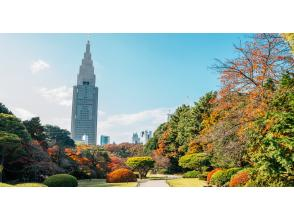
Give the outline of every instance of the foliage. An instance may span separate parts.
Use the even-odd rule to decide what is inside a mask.
[[[25,143],[29,143],[31,140],[31,138],[28,132],[23,124],[20,119],[16,118],[15,116],[10,114],[6,114],[0,113],[0,131],[2,131],[13,134],[17,135],[21,140],[21,142]]]
[[[109,161],[107,165],[109,170],[112,171],[116,170],[120,168],[127,168],[126,164],[125,163],[125,159],[115,156],[110,156],[110,163]]]
[[[39,141],[42,145],[46,146],[47,145],[45,141],[46,137],[45,133],[44,132],[44,128],[41,124],[40,119],[39,117],[34,117],[29,120],[22,121],[25,126],[27,130],[32,138],[33,139]]]
[[[290,46],[293,53],[294,53],[294,33],[285,33],[281,35],[283,35],[283,36],[289,44],[289,46]]]
[[[249,169],[245,169],[240,171],[239,172],[232,176],[229,184],[230,187],[236,187],[245,186],[246,184],[250,179],[250,171]]]
[[[6,114],[10,114],[13,115],[13,114],[5,105],[0,102],[0,113]]]
[[[207,178],[209,172],[207,171],[203,172],[202,173],[198,175],[198,178],[201,180],[205,180],[206,182]]]
[[[253,127],[249,132],[250,137],[249,150],[248,149],[250,161],[256,169],[256,174],[253,178],[256,185],[259,186],[294,186],[293,178],[294,174],[294,155],[293,151],[294,143],[294,75],[289,73],[284,75],[276,92],[269,104],[269,107],[266,115],[255,122]]]
[[[210,183],[212,176],[217,172],[223,170],[221,168],[217,168],[211,171],[207,174],[207,182]]]
[[[179,164],[181,167],[200,171],[202,170],[202,167],[206,167],[210,165],[210,160],[209,156],[205,153],[195,153],[193,154],[188,154],[180,158],[179,163]]]
[[[139,172],[139,178],[147,177],[146,176],[149,170],[153,168],[154,166],[154,160],[150,157],[131,157],[127,159],[126,164],[129,167],[134,171],[135,171]]]
[[[209,114],[213,106],[212,100],[215,98],[216,94],[215,92],[209,92],[204,96],[200,98],[198,102],[195,102],[193,106],[183,105],[177,108],[173,114],[171,114],[169,120],[158,127],[158,129],[154,133],[154,135],[145,146],[145,150],[148,152],[155,150],[157,154],[161,156],[169,159],[169,165],[168,169],[170,173],[177,172],[181,172],[183,169],[179,165],[179,158],[183,156],[187,153],[199,153],[203,151],[202,146],[198,146],[195,140],[202,128],[202,122],[205,117]]]
[[[11,133],[3,132],[5,131],[0,131],[0,159],[1,157],[0,166],[0,182],[2,182],[2,177],[4,172],[7,167],[7,163],[14,160],[15,158],[15,154],[17,154],[19,148],[21,147],[20,142],[21,141],[19,137],[16,135]]]
[[[107,175],[106,181],[109,183],[127,182],[135,182],[137,181],[136,176],[131,170],[125,168],[121,168],[119,169],[114,171],[108,174]]]
[[[106,179],[87,179],[85,180],[79,180],[78,182],[78,186],[81,187],[135,187],[139,184],[136,182],[128,182],[112,183],[108,183],[107,184]]]
[[[79,172],[84,172],[87,176],[95,178],[101,178],[105,177],[108,168],[107,166],[110,161],[109,157],[106,151],[105,150],[95,146],[85,145],[79,145],[74,149],[70,148],[66,148],[65,151],[66,155],[72,160],[77,163]]]
[[[231,177],[239,171],[242,169],[240,168],[232,168],[225,170],[221,170],[217,172],[215,172],[212,176],[210,180],[210,184],[213,185],[220,186],[224,186],[230,181]]]
[[[200,142],[212,155],[212,162],[213,166],[229,167],[242,166],[248,165],[248,161],[245,159],[247,152],[249,138],[247,134],[248,130],[252,127],[253,123],[261,117],[265,116],[269,101],[273,95],[278,84],[284,72],[293,69],[293,58],[288,45],[278,34],[256,34],[251,40],[240,46],[234,46],[238,56],[236,58],[224,61],[219,61],[214,67],[220,74],[222,87],[215,100],[215,106],[208,117],[203,122],[204,127],[199,137]]]
[[[155,162],[154,169],[155,172],[163,171],[167,171],[167,170],[170,166],[171,162],[170,164],[170,159],[159,154],[155,151],[153,151],[152,154],[152,158]]]
[[[155,131],[153,134],[153,135],[144,146],[145,153],[146,152],[150,152],[148,153],[152,152],[152,151],[157,149],[158,143],[159,140],[163,133],[166,129],[166,123],[164,123],[160,125],[159,126]]]
[[[66,174],[57,174],[52,176],[51,176],[46,179],[45,178],[44,184],[49,187],[77,187],[78,185],[77,179],[73,176]]]
[[[201,173],[199,171],[193,170],[194,171],[189,171],[184,174],[183,177],[184,178],[198,178]]]
[[[119,144],[108,144],[104,146],[104,149],[113,155],[118,156],[116,157],[124,158],[138,156],[143,156],[145,155],[143,146],[144,145],[140,144],[123,143]]]
[[[57,126],[49,125],[45,125],[44,127],[44,131],[46,136],[46,140],[49,144],[50,145],[57,145],[62,148],[69,147],[75,147],[75,143],[74,142],[70,137],[70,132]]]

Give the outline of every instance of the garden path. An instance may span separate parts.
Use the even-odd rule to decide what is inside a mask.
[[[140,182],[138,186],[141,187],[169,187],[169,186],[166,182],[166,180],[148,180]]]

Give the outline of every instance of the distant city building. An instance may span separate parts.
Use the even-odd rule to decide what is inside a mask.
[[[152,131],[144,130],[146,131],[142,131],[140,134],[141,138],[141,142],[142,144],[146,144],[148,141],[152,136]]]
[[[93,62],[91,57],[90,48],[90,42],[88,41],[86,45],[86,52],[84,53],[84,57],[80,66],[79,73],[77,77],[77,85],[73,87],[72,117],[71,118],[71,134],[72,138],[76,141],[82,141],[83,134],[88,137],[88,144],[96,145],[97,141],[97,123],[98,101],[98,89],[95,85],[95,78]]]
[[[132,139],[132,143],[135,144],[139,144],[140,143],[140,139],[138,133],[133,133]]]
[[[100,145],[102,146],[108,144],[110,144],[110,136],[101,135],[100,138]]]
[[[86,144],[90,143],[88,141],[88,135],[85,135],[85,133],[82,137],[82,141]]]

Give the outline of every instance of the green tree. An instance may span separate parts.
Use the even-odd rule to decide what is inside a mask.
[[[22,123],[20,119],[17,118],[13,115],[8,114],[0,113],[0,131],[2,131],[13,134],[17,135],[21,140],[22,143],[29,143],[31,140],[31,138],[23,123]]]
[[[293,180],[294,172],[294,125],[294,73],[288,73],[281,79],[279,87],[271,101],[266,115],[255,122],[255,126],[250,133],[249,153],[250,161],[257,172],[253,176],[253,185],[262,186],[294,186],[294,178]]]
[[[139,178],[147,177],[146,176],[149,170],[153,168],[154,166],[154,160],[150,157],[131,157],[127,159],[126,164],[128,166],[134,171],[137,171],[139,174]]]
[[[158,143],[159,139],[162,135],[165,130],[166,132],[167,125],[166,127],[167,123],[164,123],[162,124],[157,128],[153,134],[153,135],[144,146],[144,151],[148,153],[152,152],[154,150],[158,147]]]
[[[39,117],[34,117],[29,120],[22,121],[24,122],[23,123],[30,134],[32,138],[33,139],[38,141],[44,144],[46,137],[44,128],[41,124],[40,119]]]
[[[74,142],[70,137],[70,132],[57,126],[49,125],[45,125],[44,128],[46,137],[46,141],[50,144],[48,145],[55,145],[55,144],[61,147],[61,148],[70,147],[75,147],[75,143]]]
[[[3,132],[5,131],[0,131],[0,159],[1,157],[0,166],[0,182],[2,182],[2,178],[4,170],[4,165],[7,159],[7,157],[11,156],[16,150],[18,148],[21,146],[21,142],[20,138],[16,135],[11,133]]]
[[[9,114],[13,114],[4,104],[0,103],[0,113]]]

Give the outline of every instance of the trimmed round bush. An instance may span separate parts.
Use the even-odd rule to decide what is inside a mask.
[[[56,174],[51,176],[46,179],[45,178],[44,184],[49,187],[76,187],[78,186],[78,182],[76,178],[76,177],[66,174]]]
[[[137,180],[136,176],[131,170],[124,168],[120,168],[108,174],[107,175],[106,182],[111,183],[128,182],[136,182]]]
[[[250,176],[249,171],[248,169],[246,169],[239,171],[239,172],[232,176],[229,184],[230,187],[238,187],[245,186],[248,181],[250,180]]]
[[[192,170],[194,171],[189,171],[184,174],[183,177],[184,178],[198,178],[201,173],[198,171]]]
[[[218,186],[222,186],[226,185],[226,183],[230,181],[231,177],[239,171],[242,170],[239,168],[232,168],[225,170],[221,170],[217,172],[215,172],[212,176],[210,180],[210,184]]]
[[[48,186],[40,183],[19,183],[21,184],[17,184],[14,186],[19,187],[46,187]]]
[[[211,177],[217,172],[223,169],[219,168],[217,168],[211,171],[207,174],[207,182],[210,183]]]
[[[4,183],[0,182],[0,187],[12,187],[14,186],[6,183]]]
[[[207,168],[210,164],[210,160],[209,156],[205,153],[195,153],[193,154],[189,154],[182,156],[179,160],[179,166],[183,167],[184,168],[192,169],[197,170],[203,170],[202,168],[208,169]]]

